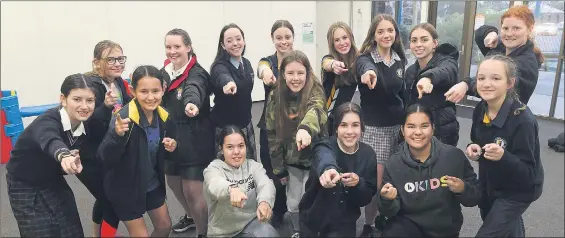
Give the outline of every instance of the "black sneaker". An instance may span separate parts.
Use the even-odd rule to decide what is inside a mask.
[[[375,228],[370,225],[365,224],[363,227],[362,233],[361,233],[360,237],[374,237],[375,232]]]
[[[177,233],[184,232],[188,230],[190,228],[195,227],[195,224],[193,218],[188,217],[185,215],[180,218],[179,222],[172,226],[172,230]]]
[[[384,216],[379,214],[375,219],[374,224],[375,224],[375,228],[380,231],[383,231],[385,224],[386,226],[387,218]]]

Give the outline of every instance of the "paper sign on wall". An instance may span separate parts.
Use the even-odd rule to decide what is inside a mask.
[[[302,23],[302,39],[304,44],[312,44],[314,41],[314,34],[313,23],[311,22],[305,22],[307,23]]]

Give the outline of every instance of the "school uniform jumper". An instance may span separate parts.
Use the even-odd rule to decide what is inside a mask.
[[[89,125],[94,126],[99,129],[91,131],[88,140],[87,146],[81,149],[81,161],[83,165],[83,171],[76,176],[85,186],[96,199],[93,206],[92,219],[95,224],[102,224],[100,233],[104,236],[113,236],[119,224],[119,220],[116,214],[106,196],[103,185],[104,171],[102,163],[96,156],[97,150],[103,139],[108,129],[112,116],[112,112],[118,110],[126,104],[130,102],[131,98],[127,92],[127,87],[121,77],[115,79],[114,83],[119,92],[112,92],[117,95],[117,103],[111,108],[105,106],[104,102],[106,92],[111,89],[100,76],[93,74],[86,74],[88,80],[93,83],[93,90],[96,96],[95,103],[95,109],[92,116],[88,119]]]
[[[384,163],[394,152],[400,140],[400,126],[402,123],[404,115],[404,103],[403,94],[405,89],[404,74],[405,63],[391,48],[391,60],[388,64],[379,54],[375,48],[370,53],[366,53],[359,56],[356,62],[358,79],[359,83],[358,88],[360,93],[361,105],[363,112],[363,119],[366,129],[361,141],[369,145],[375,150],[376,154],[377,163]],[[375,88],[371,90],[366,84],[360,83],[361,76],[369,70],[373,70],[377,75],[377,80]]]
[[[315,159],[313,160],[309,178],[306,184],[306,191],[300,202],[300,236],[305,237],[355,237],[356,233],[356,222],[361,214],[361,208],[369,204],[377,191],[377,187],[376,183],[377,179],[375,153],[371,147],[365,143],[359,142],[357,151],[351,154],[343,152],[340,148],[336,137],[331,137],[315,145],[314,149]],[[322,174],[329,169],[334,169],[341,173],[346,173],[353,172],[359,176],[359,180],[357,185],[353,187],[345,187],[340,181],[334,188],[324,188],[320,183],[319,179]]]
[[[346,84],[337,86],[337,81],[338,77],[356,77],[350,72],[346,72],[341,75],[337,75],[332,72],[328,72],[323,69],[323,65],[325,61],[329,61],[334,60],[332,55],[327,55],[322,58],[322,66],[321,64],[322,72],[321,71],[322,79],[322,84],[324,89],[326,100],[325,105],[328,115],[328,135],[331,136],[335,134],[334,117],[333,113],[334,109],[338,107],[343,104],[351,101],[357,88],[357,83],[355,79],[350,81],[354,81],[348,85]]]
[[[288,182],[286,186],[287,208],[290,214],[294,230],[299,232],[299,203],[304,193],[304,186],[308,178],[309,171],[313,157],[312,145],[327,137],[327,116],[324,106],[324,101],[323,89],[318,82],[314,82],[308,102],[307,110],[303,118],[295,117],[290,120],[298,126],[291,128],[284,128],[290,131],[290,137],[282,141],[278,137],[283,133],[278,131],[275,118],[281,116],[286,116],[290,117],[292,115],[278,115],[276,107],[280,100],[288,100],[289,104],[288,111],[292,114],[298,114],[299,100],[298,95],[292,94],[281,96],[278,95],[278,91],[271,91],[268,99],[266,113],[266,127],[268,135],[269,147],[274,176],[279,180],[288,176]],[[296,141],[296,132],[301,129],[306,130],[311,137],[311,145],[298,152]]]
[[[285,185],[281,184],[279,179],[274,176],[273,169],[269,152],[267,131],[266,128],[265,117],[267,106],[267,101],[273,85],[267,85],[263,84],[265,92],[265,97],[262,114],[257,126],[260,131],[260,155],[261,163],[265,169],[268,175],[274,182],[276,190],[276,197],[273,209],[273,220],[278,219],[280,220],[274,222],[282,221],[282,216],[287,212],[286,198]],[[263,64],[271,69],[276,79],[279,80],[279,68],[277,53],[263,58],[259,62],[259,69]]]
[[[212,64],[211,69],[211,80],[214,96],[214,106],[211,113],[211,119],[216,131],[215,136],[218,137],[222,127],[226,125],[235,125],[241,128],[247,138],[247,159],[257,160],[254,130],[251,119],[251,114],[252,100],[251,95],[254,83],[254,72],[249,60],[242,56],[239,62],[225,53],[219,59]],[[236,84],[237,90],[235,95],[226,95],[223,91],[223,86],[232,81]],[[216,147],[217,153],[220,153],[220,146],[216,138]]]
[[[463,152],[456,147],[444,144],[436,138],[432,137],[432,147],[428,159],[422,162],[412,157],[408,144],[404,142],[397,153],[386,162],[383,177],[383,184],[389,183],[397,189],[397,199],[389,200],[381,195],[377,195],[377,204],[380,212],[389,218],[382,232],[382,237],[457,237],[463,223],[463,216],[460,205],[467,207],[472,207],[478,204],[480,197],[479,183],[471,165]],[[446,185],[442,177],[447,175],[456,177],[464,181],[464,191],[460,193],[453,193]]]
[[[21,237],[84,237],[83,230],[73,192],[63,176],[67,174],[62,169],[57,157],[71,154],[70,150],[81,150],[87,142],[86,138],[91,132],[86,123],[81,123],[73,132],[68,114],[64,108],[58,107],[48,110],[37,118],[25,128],[12,149],[10,159],[6,166],[7,172],[6,176],[8,197],[13,213],[18,225]]]
[[[109,200],[121,221],[129,221],[142,217],[145,212],[161,207],[164,203],[166,194],[164,170],[164,160],[170,156],[169,152],[165,151],[162,141],[165,137],[176,139],[176,127],[168,112],[160,106],[154,111],[153,120],[149,123],[138,102],[134,99],[119,111],[121,118],[130,118],[129,130],[121,137],[115,131],[115,116],[111,121],[109,130],[98,150],[98,155],[103,161],[106,171],[104,179],[104,188]]]
[[[482,198],[479,205],[483,224],[477,233],[477,237],[525,237],[524,225],[521,216],[532,202],[536,201],[542,194],[544,178],[544,171],[540,156],[540,149],[538,133],[538,126],[535,116],[527,106],[511,98],[507,98],[494,119],[489,119],[487,112],[487,104],[483,101],[476,106],[473,115],[473,120],[471,130],[471,142],[482,147],[487,144],[494,143],[498,144],[505,150],[502,158],[498,161],[486,160],[482,154],[479,159],[479,176],[482,189]]]
[[[509,57],[515,62],[518,73],[516,79],[516,83],[515,88],[519,96],[520,101],[527,105],[536,87],[538,81],[539,69],[542,63],[536,56],[534,52],[534,44],[530,39],[525,44],[515,49],[507,55]],[[497,27],[486,25],[484,25],[475,31],[475,43],[484,56],[495,55],[495,54],[506,55],[506,47],[500,39],[498,39],[498,45],[495,49],[487,48],[484,44],[484,40],[489,33],[494,32],[499,33]],[[467,96],[468,95],[479,97],[475,90],[476,86],[476,79],[474,76],[465,79],[468,86]]]
[[[171,154],[171,158],[165,162],[165,172],[167,175],[180,176],[184,179],[191,180],[203,181],[203,171],[206,167],[214,158],[214,128],[210,120],[210,97],[211,91],[210,76],[206,71],[197,61],[196,55],[192,55],[187,64],[177,72],[173,72],[173,64],[168,60],[165,61],[165,65],[162,70],[167,87],[162,100],[162,105],[166,108],[176,125],[177,142],[180,146]],[[188,117],[185,112],[185,108],[188,103],[193,103],[199,109],[199,113],[194,117]]]
[[[424,68],[421,70],[418,61],[408,67],[405,73],[406,90],[404,97],[406,101],[405,105],[408,107],[416,103],[423,105],[429,108],[434,118],[435,126],[434,135],[442,142],[453,146],[457,146],[459,135],[459,124],[457,120],[455,103],[446,100],[445,93],[458,82],[458,62],[459,53],[455,45],[447,44],[442,44],[437,47],[433,56]],[[422,98],[418,100],[418,90],[416,85],[420,79],[425,77],[430,78],[434,88],[430,94],[423,94]]]

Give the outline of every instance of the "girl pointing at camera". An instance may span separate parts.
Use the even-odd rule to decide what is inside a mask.
[[[110,127],[98,151],[98,155],[102,159],[107,171],[104,180],[104,189],[120,220],[123,221],[131,237],[148,237],[148,232],[143,217],[144,212],[148,212],[153,224],[154,230],[151,235],[161,237],[168,236],[171,228],[171,222],[165,202],[165,193],[164,159],[169,157],[171,152],[175,151],[177,145],[175,139],[175,125],[172,121],[168,112],[160,106],[163,93],[163,75],[158,69],[152,66],[140,66],[133,72],[132,79],[133,92],[135,99],[120,110],[110,124]]]

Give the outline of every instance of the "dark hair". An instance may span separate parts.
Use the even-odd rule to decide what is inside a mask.
[[[353,102],[347,102],[342,104],[336,108],[333,114],[334,116],[334,120],[333,124],[334,131],[338,131],[337,130],[342,121],[344,116],[349,113],[354,113],[358,115],[360,119],[362,133],[363,132],[365,131],[365,126],[363,120],[362,111],[361,107],[357,104]]]
[[[398,26],[396,22],[392,16],[388,14],[381,13],[376,15],[373,19],[370,26],[365,39],[359,51],[359,54],[363,54],[368,53],[377,47],[377,45],[374,39],[377,27],[380,23],[380,22],[384,20],[388,21],[392,23],[395,30],[395,40],[390,48],[397,53],[401,60],[404,65],[407,61],[404,51],[404,47],[403,47]]]
[[[91,80],[86,80],[83,74],[73,74],[66,77],[63,82],[60,89],[61,93],[62,94],[66,97],[69,97],[68,96],[72,90],[77,89],[88,89],[92,91],[95,94],[93,87],[93,84]]]
[[[432,39],[437,40],[439,39],[439,36],[435,28],[432,24],[425,22],[426,23],[421,23],[414,26],[410,32],[409,37],[410,38],[412,37],[412,33],[417,29],[422,29],[427,31],[432,37]]]
[[[164,78],[163,75],[161,71],[155,67],[150,65],[143,65],[138,67],[137,67],[132,74],[131,81],[132,87],[135,89],[137,87],[139,80],[147,76],[150,77],[157,78],[160,82],[162,86],[164,82]]]
[[[217,138],[219,143],[218,142],[219,152],[220,150],[219,157],[220,159],[224,160],[224,156],[222,152],[222,148],[226,137],[233,134],[238,134],[242,136],[244,141],[244,143],[247,147],[248,143],[247,138],[244,133],[242,129],[240,127],[233,125],[226,125],[220,129],[219,137]]]
[[[191,51],[188,53],[194,55],[194,49],[192,46],[192,41],[189,35],[185,30],[177,28],[176,28],[171,30],[165,35],[167,36],[172,35],[181,36],[182,38],[182,40],[185,46],[189,46],[191,47]]]
[[[435,127],[433,115],[430,109],[430,108],[427,107],[418,103],[415,103],[406,108],[405,112],[405,116],[403,121],[403,125],[405,125],[408,117],[412,114],[417,113],[423,113],[427,115],[432,126],[433,127]]]
[[[221,31],[218,42],[217,51],[217,53],[215,57],[214,62],[216,62],[227,55],[227,54],[226,50],[222,47],[222,44],[224,40],[224,34],[228,29],[235,28],[239,30],[241,34],[244,41],[245,41],[245,38],[244,33],[239,26],[233,23],[231,23],[229,24],[224,26]],[[246,45],[245,45],[242,52],[242,57],[245,53]]]
[[[322,90],[322,96],[323,94],[323,89],[319,81],[313,72],[310,62],[305,54],[301,51],[297,50],[293,50],[293,51],[286,53],[281,62],[281,65],[279,71],[280,79],[277,80],[274,88],[275,100],[275,112],[276,132],[278,140],[282,142],[290,137],[293,131],[287,128],[296,128],[298,122],[294,122],[287,116],[293,113],[289,113],[289,95],[291,95],[291,91],[287,85],[284,72],[287,65],[293,62],[297,62],[303,65],[306,69],[306,80],[304,86],[298,95],[298,103],[297,118],[303,118],[306,113],[308,104],[314,90]]]
[[[288,28],[291,32],[294,37],[294,30],[292,24],[287,20],[278,20],[272,25],[271,32],[271,37],[273,37],[275,31],[280,28],[284,27]],[[243,33],[242,34],[243,36]]]

